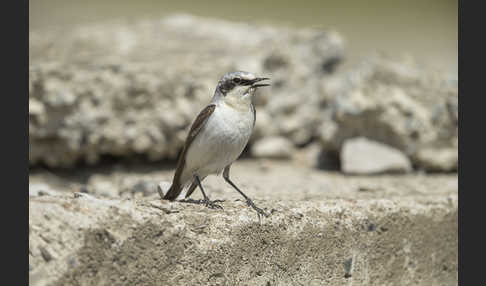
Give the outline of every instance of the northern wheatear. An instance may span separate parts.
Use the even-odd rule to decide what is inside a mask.
[[[204,198],[200,202],[211,208],[220,207],[215,201],[211,201],[204,191],[201,183],[209,174],[220,174],[222,170],[224,179],[244,197],[248,206],[252,207],[259,214],[268,216],[263,210],[259,208],[231,181],[229,176],[231,164],[239,157],[250,139],[256,119],[256,112],[251,100],[258,87],[270,86],[268,83],[259,83],[270,78],[258,77],[248,72],[239,71],[229,73],[223,76],[218,83],[212,100],[198,115],[191,127],[181,154],[178,160],[177,166],[171,187],[165,195],[159,193],[163,199],[174,201],[184,188],[191,183],[185,197],[187,200],[198,185]]]

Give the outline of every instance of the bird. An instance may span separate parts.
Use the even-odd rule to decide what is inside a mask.
[[[206,194],[201,182],[209,175],[222,173],[224,180],[243,196],[247,205],[255,210],[258,215],[268,216],[264,211],[256,206],[251,199],[234,184],[230,178],[230,169],[232,164],[242,153],[249,140],[255,125],[256,117],[256,110],[252,102],[255,93],[258,88],[269,86],[271,84],[262,82],[271,79],[266,77],[257,77],[253,73],[244,71],[234,71],[223,75],[216,86],[214,94],[210,102],[198,115],[193,122],[178,160],[171,186],[165,195],[159,192],[162,199],[174,201],[186,187],[190,184],[183,201],[194,202],[204,204],[210,208],[223,208],[217,204],[223,200],[211,201]],[[202,200],[196,201],[188,199],[198,186],[203,196]]]

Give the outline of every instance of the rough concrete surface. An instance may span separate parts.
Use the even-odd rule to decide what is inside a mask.
[[[338,158],[344,140],[360,136],[384,143],[400,150],[409,156],[416,168],[432,171],[457,171],[457,78],[441,71],[426,70],[412,59],[382,56],[368,56],[358,65],[342,71],[338,68],[346,58],[343,37],[335,31],[263,26],[183,15],[174,15],[160,20],[100,23],[65,29],[41,30],[29,33],[29,161],[32,166],[42,164],[52,167],[73,167],[78,161],[96,165],[102,156],[127,157],[142,155],[150,160],[175,159],[183,144],[187,130],[195,116],[209,101],[219,78],[228,71],[245,70],[271,77],[272,86],[256,96],[257,120],[249,148],[268,137],[282,137],[297,148],[316,142],[322,152]],[[440,156],[435,156],[434,150],[440,150]]]
[[[209,209],[203,206],[186,203],[160,201],[155,192],[145,197],[137,193],[126,196],[122,194],[104,195],[96,192],[89,184],[102,179],[113,184],[113,188],[141,189],[140,182],[151,183],[170,180],[174,170],[158,166],[153,169],[115,166],[104,170],[88,171],[80,176],[77,184],[68,183],[76,180],[71,173],[49,174],[42,170],[31,173],[31,187],[50,188],[50,192],[33,193],[29,198],[29,261],[30,285],[394,285],[457,285],[457,175],[406,175],[346,176],[339,173],[319,171],[280,161],[241,160],[232,168],[234,181],[261,207],[272,215],[258,221],[257,215],[240,200],[240,196],[225,183],[221,177],[210,177],[203,182],[212,199],[225,199],[224,210]]]

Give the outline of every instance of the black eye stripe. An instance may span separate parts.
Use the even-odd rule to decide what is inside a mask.
[[[244,79],[239,78],[235,78],[231,81],[235,84],[238,85],[251,85],[253,81]]]

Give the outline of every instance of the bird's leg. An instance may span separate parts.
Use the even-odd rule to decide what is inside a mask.
[[[204,204],[206,207],[216,209],[214,208],[218,208],[222,209],[224,208],[216,203],[220,202],[224,202],[221,200],[217,200],[211,201],[204,191],[203,186],[202,188],[201,182],[198,176],[196,174],[195,178],[195,182],[196,181],[202,193],[203,197],[203,199],[201,200],[195,200],[188,198],[185,199],[180,202],[182,202],[200,204]]]
[[[218,208],[223,209],[223,207],[219,205],[215,204],[218,202],[223,202],[221,201],[216,200],[214,201],[210,201],[209,197],[206,195],[200,181],[199,177],[196,174],[195,178],[202,193],[204,198],[202,202],[208,207],[211,208]]]
[[[248,206],[253,208],[256,212],[257,212],[259,219],[261,214],[262,215],[266,217],[270,216],[269,215],[255,205],[251,199],[247,196],[230,180],[229,176],[229,172],[230,166],[227,166],[224,170],[223,174],[223,178],[245,198]]]
[[[188,197],[193,193],[194,189],[198,186],[197,182],[194,177],[194,179],[186,193],[185,197],[182,201],[181,199],[180,202],[194,203],[199,204],[201,203],[201,200],[195,200]]]

